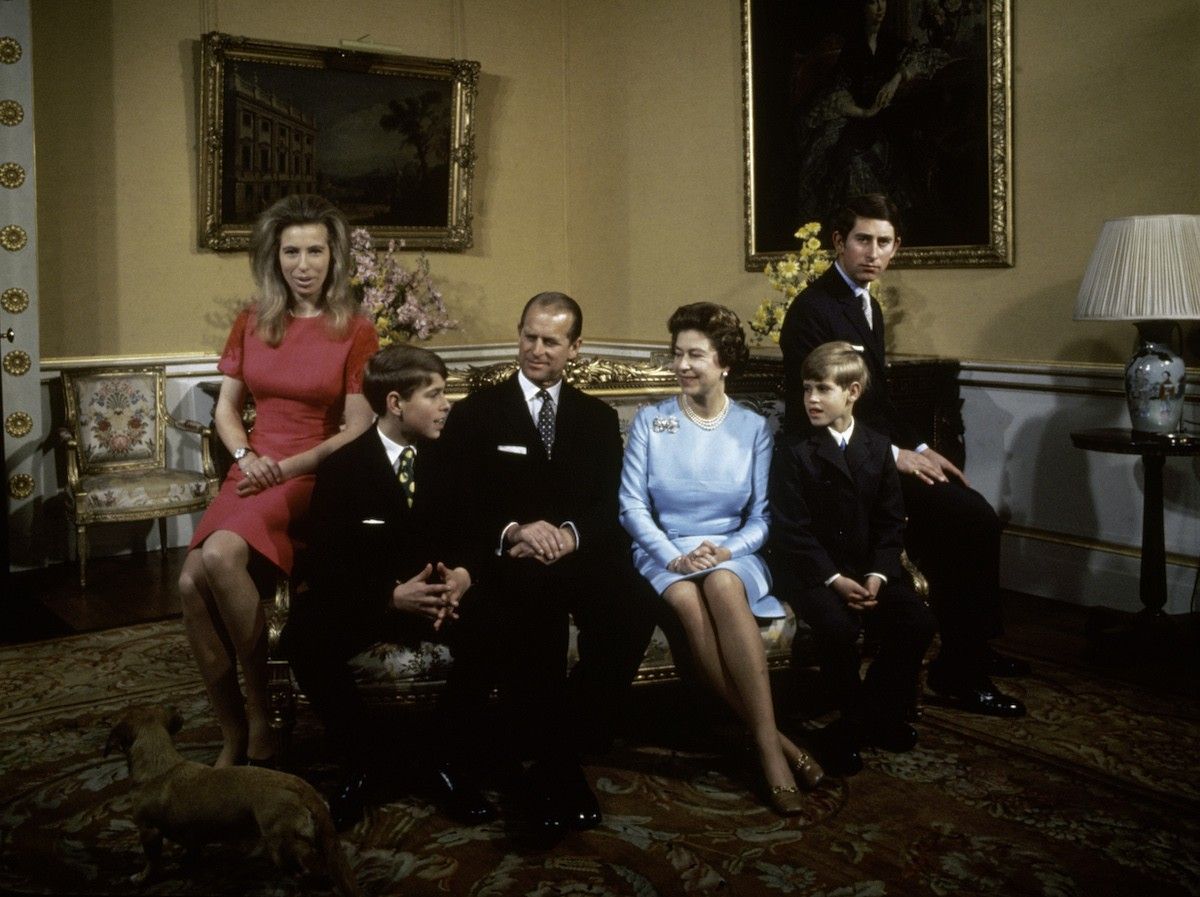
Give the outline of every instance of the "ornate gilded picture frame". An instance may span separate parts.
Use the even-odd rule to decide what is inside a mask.
[[[1011,0],[742,0],[746,270],[757,270],[799,247],[793,233],[807,221],[822,220],[845,197],[870,192],[886,192],[900,207],[904,224],[903,246],[892,267],[1000,267],[1014,264],[1012,213]]]
[[[368,227],[379,245],[393,239],[414,250],[461,250],[472,246],[471,196],[474,159],[474,109],[480,63],[388,55],[333,48],[263,41],[213,32],[202,36],[199,124],[199,246],[220,251],[246,249],[256,215],[276,200],[292,193],[320,193],[341,208],[352,225]]]

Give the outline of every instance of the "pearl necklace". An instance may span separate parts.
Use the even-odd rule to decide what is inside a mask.
[[[681,408],[690,421],[703,430],[710,431],[714,430],[720,426],[727,415],[731,404],[728,395],[724,397],[725,401],[721,411],[712,418],[703,418],[693,410],[686,396],[680,396]]]

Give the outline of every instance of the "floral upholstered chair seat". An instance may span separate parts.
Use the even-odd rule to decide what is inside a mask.
[[[206,498],[209,486],[204,473],[176,469],[163,469],[111,474],[81,475],[79,481],[80,489],[88,508],[93,511],[138,510],[161,510],[169,514],[178,513],[175,508],[192,509],[197,501]]]
[[[161,549],[166,550],[165,518],[204,509],[216,493],[218,481],[210,453],[211,430],[194,421],[177,421],[166,411],[164,365],[139,367],[91,368],[62,371],[61,376],[66,423],[59,432],[67,457],[66,507],[76,529],[81,586],[86,585],[87,527],[95,523],[157,519]],[[185,470],[167,466],[166,433],[168,425],[201,437],[202,471]]]

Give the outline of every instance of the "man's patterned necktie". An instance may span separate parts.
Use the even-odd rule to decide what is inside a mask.
[[[537,428],[546,450],[547,456],[550,457],[555,435],[555,420],[553,399],[545,389],[541,389],[536,393],[536,397],[542,400],[537,422]]]
[[[413,506],[415,491],[414,464],[415,458],[415,449],[410,446],[405,446],[400,455],[397,476],[399,482],[405,493],[408,508]]]

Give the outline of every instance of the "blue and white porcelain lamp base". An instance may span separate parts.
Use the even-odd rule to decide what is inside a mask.
[[[1186,369],[1182,358],[1172,350],[1170,345],[1172,329],[1178,326],[1170,321],[1137,322],[1138,338],[1136,349],[1125,370],[1125,386],[1132,428],[1136,432],[1162,434],[1179,432],[1183,409],[1186,381]]]

